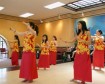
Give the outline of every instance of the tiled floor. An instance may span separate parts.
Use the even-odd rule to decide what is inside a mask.
[[[67,62],[69,63],[65,63],[54,65],[56,66],[52,65],[50,68],[50,69],[45,70],[43,69],[39,69],[38,72],[39,78],[35,80],[34,81],[32,84],[77,84],[79,83],[70,82],[70,81],[73,77],[73,63],[71,62]],[[29,84],[27,83],[20,82],[24,79],[21,79],[17,76],[19,76],[19,67],[15,67],[17,68],[11,68],[13,69],[9,68],[8,69],[6,68],[0,69],[0,84]],[[89,84],[105,84],[105,68],[103,69],[101,70],[103,71],[92,70],[93,74],[92,72],[93,76],[91,77],[93,78],[93,82],[91,83],[86,83]]]

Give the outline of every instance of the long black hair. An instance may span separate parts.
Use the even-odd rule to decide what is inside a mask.
[[[38,27],[38,26],[33,23],[35,22],[29,22],[29,24],[32,28],[32,29],[36,31],[36,34],[37,36],[39,32]]]
[[[46,39],[44,41],[42,38],[42,43],[46,43],[48,41],[48,37],[45,33],[42,37],[46,37]]]
[[[97,30],[100,34],[101,36],[103,34],[102,30]]]
[[[18,42],[18,46],[20,46],[20,41],[18,35],[14,35],[14,37]]]
[[[52,37],[57,41],[57,37],[55,36]]]
[[[79,21],[78,24],[79,22],[82,26],[82,31],[80,29],[78,29],[77,34],[78,35],[82,32],[83,32],[82,34],[86,33],[85,32],[86,31],[90,31],[87,29],[86,22],[84,21]]]

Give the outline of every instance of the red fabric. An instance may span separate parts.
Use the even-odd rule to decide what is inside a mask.
[[[11,61],[12,65],[19,65],[18,60],[18,55],[19,53],[15,51],[13,51],[11,57]]]
[[[49,59],[49,55],[43,55],[41,54],[39,58],[38,67],[41,68],[49,68],[50,66]]]
[[[105,62],[105,46],[104,48],[104,64]]]
[[[55,65],[56,63],[56,57],[57,53],[52,51],[50,51],[50,64],[51,64]]]
[[[104,68],[104,50],[95,50],[93,56],[93,66]]]
[[[74,78],[75,80],[79,80],[83,81],[92,82],[92,74],[91,65],[90,56],[85,53],[83,54],[77,54],[76,52],[74,63]]]
[[[36,63],[36,57],[35,53],[29,52],[23,52],[22,57],[21,65],[20,70],[20,76],[18,77],[23,78],[24,78],[28,80],[30,80],[38,78],[37,68]]]

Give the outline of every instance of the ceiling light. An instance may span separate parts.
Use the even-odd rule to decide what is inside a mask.
[[[44,6],[45,8],[52,9],[63,6],[64,5],[66,4],[59,2],[57,2],[46,6]]]
[[[0,6],[0,11],[4,9],[5,8]]]
[[[19,16],[22,17],[26,18],[35,14],[30,13],[26,13]]]

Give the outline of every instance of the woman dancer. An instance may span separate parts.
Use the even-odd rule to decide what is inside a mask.
[[[50,43],[50,64],[51,64],[55,65],[56,63],[57,50],[57,40],[56,36],[53,36],[53,39]]]
[[[102,35],[102,31],[101,30],[97,30],[96,32],[96,36],[92,36],[92,38],[93,38],[95,42],[94,47],[93,60],[93,69],[95,69],[95,67],[99,67],[99,70],[101,70],[101,68],[104,68],[104,37]]]
[[[19,64],[18,60],[19,54],[19,47],[20,43],[19,39],[17,35],[14,35],[14,41],[9,43],[12,43],[13,46],[11,47],[12,49],[11,60],[12,66],[18,66]]]
[[[80,80],[81,82],[81,84],[85,84],[85,82],[92,82],[92,75],[91,64],[89,50],[89,46],[91,42],[91,38],[89,30],[87,28],[85,21],[79,21],[78,24],[78,29],[77,36],[71,41],[69,42],[73,42],[77,40],[77,44],[75,57],[74,62],[74,79],[72,79],[72,81],[76,80]],[[66,40],[65,42],[67,43]]]
[[[50,67],[49,56],[49,48],[48,37],[45,33],[42,37],[41,48],[41,53],[39,59],[38,66],[38,70],[40,68],[44,68],[45,70],[47,70],[45,69]]]
[[[21,61],[20,73],[19,77],[22,78],[24,78],[23,82],[29,82],[30,83],[34,81],[32,80],[38,78],[37,69],[36,65],[36,61],[35,46],[35,38],[37,34],[38,36],[38,27],[32,22],[27,23],[23,22],[27,27],[27,30],[24,32],[19,32],[14,29],[11,28],[11,29],[15,34],[20,35],[24,37],[23,48],[22,60]]]

